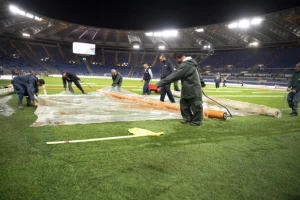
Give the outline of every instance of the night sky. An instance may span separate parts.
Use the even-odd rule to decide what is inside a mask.
[[[18,6],[22,9],[36,13],[40,15],[75,23],[99,27],[120,29],[133,30],[148,30],[180,28],[205,25],[230,21],[246,17],[250,17],[262,15],[294,7],[300,6],[300,1],[287,0],[283,1],[269,0],[208,0],[209,1],[182,0],[170,1],[172,0],[158,1],[145,1],[141,0],[137,1],[126,1],[100,0],[96,1],[88,0],[76,1],[68,0],[70,1],[40,0],[12,0],[11,2]]]

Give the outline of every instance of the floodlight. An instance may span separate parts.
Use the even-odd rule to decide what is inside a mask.
[[[162,34],[162,36],[167,37],[176,37],[178,35],[178,31],[176,30],[166,30],[168,31],[164,31],[160,34]]]
[[[208,44],[207,48],[211,48],[210,44],[209,46]]]
[[[165,46],[163,45],[161,45],[157,47],[160,49],[163,50],[165,49]]]
[[[38,21],[41,21],[43,19],[38,17],[39,16],[35,16],[34,19]]]
[[[263,19],[261,18],[253,18],[251,22],[252,25],[257,25],[261,23]]]
[[[30,34],[24,33],[21,34],[25,37],[30,37]]]
[[[239,25],[237,24],[239,23],[235,22],[228,25],[228,26],[231,30],[231,28],[235,28]]]
[[[202,47],[205,49],[209,47],[207,46]]]
[[[26,12],[25,14],[25,11],[20,10],[19,9],[18,14],[25,16]]]
[[[135,49],[139,49],[141,47],[138,45],[133,45],[134,50]]]
[[[154,32],[154,36],[159,37],[163,34],[160,32]]]
[[[199,28],[194,30],[197,32],[204,32],[204,29],[203,28]]]
[[[258,46],[260,44],[257,42],[252,42],[254,43],[249,43],[249,46]]]
[[[32,14],[28,13],[26,13],[26,17],[33,19],[34,17]]]
[[[240,29],[241,28],[247,28],[251,25],[250,24],[249,20],[243,19],[244,20],[240,20],[238,25]]]
[[[144,33],[147,35],[145,36],[153,36],[153,32]]]
[[[11,12],[15,13],[15,14],[19,12],[19,8],[15,7],[17,6],[10,5],[9,8]]]

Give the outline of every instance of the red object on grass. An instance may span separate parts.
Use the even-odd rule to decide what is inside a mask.
[[[160,88],[157,88],[155,84],[149,84],[149,90],[152,91],[156,91],[154,92],[159,93],[160,92]]]

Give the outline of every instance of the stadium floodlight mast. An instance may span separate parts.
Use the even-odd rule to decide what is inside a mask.
[[[38,21],[42,21],[42,18],[40,18],[37,16],[35,16],[34,19]]]
[[[12,13],[17,14],[24,16],[26,15],[25,11],[21,10],[17,7],[13,5],[10,5],[9,8]]]
[[[248,19],[244,19],[237,21],[239,22],[233,22],[229,24],[228,23],[228,28],[232,29],[236,28],[245,29],[249,28],[252,24],[253,25],[255,26],[260,24],[263,20],[263,19],[259,17],[256,17],[250,20]]]
[[[254,25],[259,25],[262,21],[264,19],[260,18],[254,18],[251,20],[251,24]]]
[[[30,37],[30,34],[26,33],[22,33],[23,36],[26,37]]]
[[[234,22],[228,25],[228,26],[230,29],[235,28],[239,25],[238,24],[237,22]]]
[[[146,35],[147,36],[153,36],[153,32],[149,32],[145,33]]]
[[[139,49],[140,47],[140,45],[136,44],[134,45],[133,46],[134,49]]]
[[[20,9],[13,5],[10,5],[9,8],[11,12],[16,14],[19,13],[20,10],[18,10]]]
[[[176,37],[178,35],[178,31],[176,30],[165,30],[167,31],[163,31],[162,34],[163,37]]]
[[[42,21],[42,18],[38,17],[39,16],[34,16],[34,15],[30,13],[26,13],[25,11],[21,10],[16,6],[12,5],[10,5],[9,8],[12,13],[17,14],[28,17],[29,18],[34,19],[38,21]]]
[[[32,14],[28,13],[26,13],[26,17],[33,19],[34,17]]]
[[[204,32],[204,29],[202,28],[196,28],[195,31],[198,32]]]
[[[249,46],[258,46],[259,44],[256,40],[255,42],[249,43]]]
[[[162,36],[162,33],[160,32],[154,32],[153,36],[158,37]]]
[[[250,21],[246,19],[242,19],[244,20],[240,20],[238,24],[238,27],[242,29],[246,29],[249,28],[250,24]]]
[[[176,30],[165,30],[165,31],[149,32],[145,33],[146,36],[153,37],[176,37],[178,35],[178,31]]]

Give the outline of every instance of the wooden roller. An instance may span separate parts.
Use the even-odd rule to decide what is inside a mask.
[[[161,109],[166,109],[180,112],[180,106],[179,104],[163,102],[157,101],[158,100],[147,99],[135,96],[131,96],[119,93],[107,92],[102,92],[104,93],[111,96],[115,98],[128,100],[141,103],[144,104],[150,105],[154,108]],[[214,118],[226,120],[227,118],[227,113],[223,111],[214,110],[204,109],[203,112],[204,116],[210,118]]]

